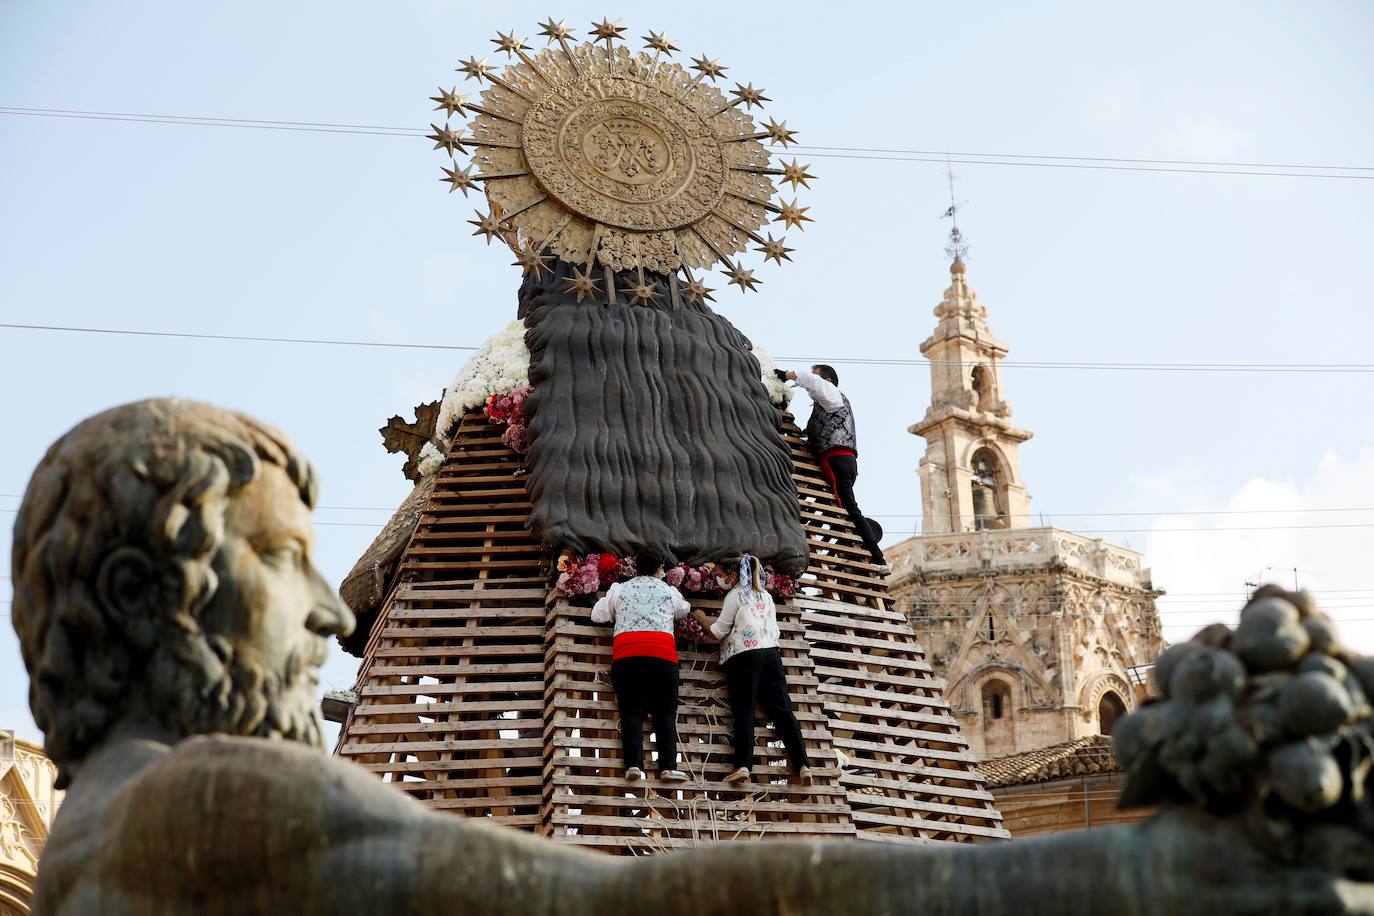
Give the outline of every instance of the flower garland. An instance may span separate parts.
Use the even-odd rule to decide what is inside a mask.
[[[619,557],[609,553],[593,553],[585,556],[565,553],[559,560],[556,588],[566,596],[572,597],[594,593],[616,582],[623,582],[638,575],[633,557]],[[664,577],[667,584],[687,594],[695,594],[713,597],[723,596],[727,590],[724,570],[710,562],[699,566],[680,564],[667,570]],[[764,588],[779,599],[788,599],[796,593],[798,585],[794,578],[774,571],[771,566],[764,566]]]
[[[502,442],[518,454],[524,454],[528,448],[527,432],[528,414],[526,408],[527,400],[532,391],[532,387],[527,385],[505,394],[493,394],[487,397],[483,411],[491,424],[508,426],[501,436]]]
[[[525,343],[525,324],[517,319],[484,343],[463,366],[444,394],[435,432],[447,442],[466,411],[487,404],[492,395],[505,395],[530,385],[528,374],[530,355]]]

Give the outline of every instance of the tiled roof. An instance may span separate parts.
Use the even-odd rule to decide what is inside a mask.
[[[984,761],[978,767],[985,777],[989,788],[1007,787],[1089,775],[1104,775],[1122,772],[1111,752],[1111,737],[1103,735],[1095,735],[1035,750]]]

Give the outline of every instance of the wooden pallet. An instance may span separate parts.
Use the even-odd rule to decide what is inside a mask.
[[[771,728],[759,722],[753,784],[742,788],[722,782],[730,767],[730,712],[714,643],[683,650],[679,719],[680,766],[691,776],[688,784],[663,785],[653,776],[632,786],[623,781],[616,702],[609,683],[610,643],[608,629],[589,624],[589,607],[548,593],[550,557],[525,527],[529,508],[519,461],[477,411],[465,416],[401,565],[398,584],[379,614],[359,676],[359,702],[344,727],[339,751],[436,808],[485,817],[572,843],[624,854],[641,854],[726,840],[771,837],[852,838],[923,842],[1007,836],[914,635],[887,600],[883,572],[874,566],[789,416],[783,419],[812,556],[802,595],[778,604],[782,654],[816,779],[811,787],[791,785],[785,755]],[[720,602],[691,599],[714,616]],[[646,734],[646,756],[653,761],[653,740]]]
[[[483,817],[529,830],[538,828],[543,791],[544,618],[548,576],[547,553],[526,528],[528,504],[521,459],[500,441],[500,432],[476,412],[466,415],[401,562],[396,586],[377,618],[359,674],[359,701],[345,725],[339,752],[435,808]]]
[[[810,566],[802,581],[808,593],[790,601],[800,615],[836,751],[843,757],[841,785],[845,788],[859,838],[896,842],[952,841],[1009,836],[942,695],[943,681],[936,678],[904,615],[894,609],[886,591],[884,572],[874,567],[844,509],[837,502],[815,456],[806,447],[795,424],[785,416],[782,431],[791,448],[803,522],[811,544]]]

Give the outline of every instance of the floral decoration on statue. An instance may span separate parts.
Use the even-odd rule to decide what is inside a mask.
[[[696,643],[708,641],[708,635],[703,627],[690,615],[677,620],[675,624],[675,635],[679,638],[687,641]]]
[[[528,385],[505,394],[493,394],[487,397],[484,408],[485,415],[493,425],[507,425],[502,435],[502,442],[517,453],[523,454],[528,450],[526,402],[533,389]]]
[[[594,553],[582,556],[565,552],[558,562],[557,590],[569,597],[592,594],[608,587],[613,583],[625,581],[637,575],[633,557],[620,557],[607,553]],[[665,582],[685,593],[719,598],[727,592],[723,570],[713,562],[697,566],[682,564],[666,569]],[[771,566],[765,566],[765,588],[778,599],[788,599],[796,593],[799,585],[794,578],[774,571]]]
[[[444,394],[435,431],[446,441],[450,440],[463,414],[469,410],[486,405],[492,396],[506,395],[530,385],[528,374],[530,355],[525,343],[525,324],[517,319],[484,343],[463,366]]]
[[[761,371],[761,378],[768,393],[769,401],[776,407],[786,409],[789,405],[793,389],[777,378],[775,371],[778,367],[768,354],[756,345],[752,350],[752,354],[759,363]]]

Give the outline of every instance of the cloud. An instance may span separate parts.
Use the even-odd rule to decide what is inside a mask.
[[[1187,159],[1217,161],[1236,160],[1250,143],[1250,136],[1248,132],[1215,116],[1185,116],[1176,118],[1163,129],[1164,145],[1171,155]]]
[[[1319,604],[1336,619],[1345,644],[1374,655],[1374,526],[1374,514],[1351,510],[1374,505],[1374,449],[1364,449],[1351,456],[1330,452],[1321,457],[1311,475],[1300,481],[1251,478],[1230,494],[1210,493],[1197,474],[1179,473],[1134,481],[1138,493],[1160,510],[1225,512],[1229,514],[1162,517],[1152,523],[1144,551],[1156,585],[1170,593],[1159,601],[1168,639],[1185,640],[1194,630],[1214,621],[1234,623],[1248,582],[1275,582],[1291,588],[1295,581],[1316,594]]]
[[[1221,97],[1200,97],[1196,92],[1187,92],[1171,98],[1158,98],[1146,95],[1138,77],[1124,76],[1102,83],[1084,100],[1082,120],[1112,144],[1124,149],[1139,150],[1142,137],[1154,138],[1147,145],[1148,151],[1131,154],[1198,160],[1227,161],[1242,157],[1252,141],[1252,134],[1222,113],[1234,113],[1237,107],[1232,100]]]

